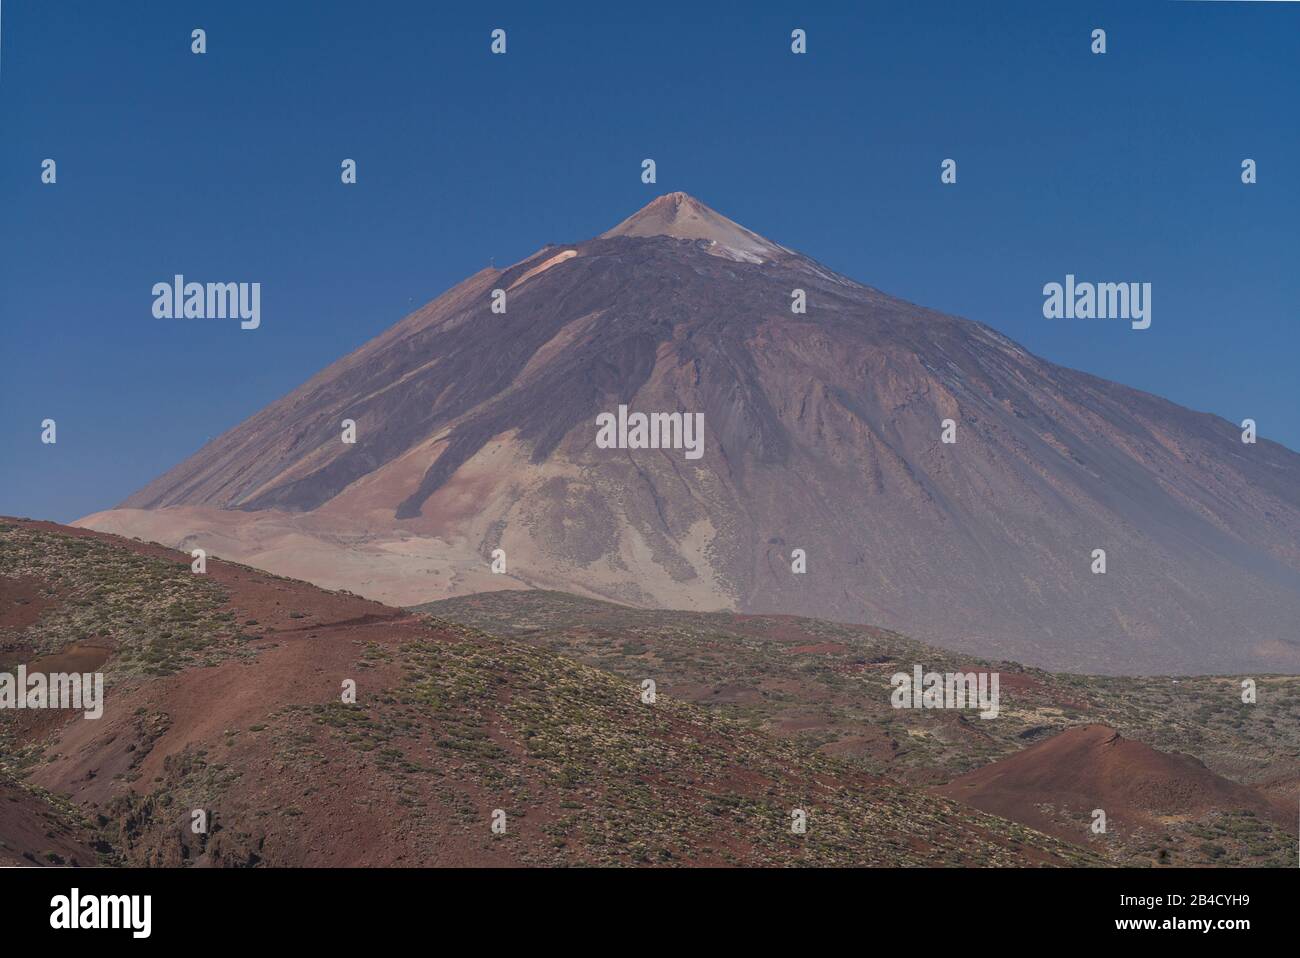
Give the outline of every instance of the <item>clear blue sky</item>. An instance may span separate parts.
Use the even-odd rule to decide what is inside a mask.
[[[511,263],[546,243],[591,238],[662,192],[682,189],[760,233],[892,294],[990,324],[1042,356],[1233,419],[1256,418],[1262,435],[1299,449],[1300,4],[999,2],[579,4],[192,2],[6,2],[0,45],[0,513],[69,520],[110,505],[488,262]],[[1153,326],[1043,319],[1041,287],[1070,271],[1083,279],[1153,283]],[[150,286],[179,272],[193,279],[262,282],[262,325],[153,319]],[[956,187],[938,183],[942,158],[959,161]],[[359,184],[339,184],[342,158],[359,161]],[[508,54],[489,55],[489,32],[508,30]],[[58,445],[39,444],[40,421],[58,420]],[[1089,53],[1091,28],[1108,30],[1108,54]],[[808,55],[789,53],[792,28],[808,30]],[[1242,158],[1258,160],[1259,184],[1240,184]],[[640,183],[642,158],[657,159],[659,184]],[[192,28],[207,29],[208,53],[190,54]],[[57,185],[39,182],[44,157],[58,161]]]

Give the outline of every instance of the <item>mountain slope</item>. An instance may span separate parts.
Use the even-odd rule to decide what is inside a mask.
[[[1255,703],[1242,703],[1242,677],[1117,677],[1046,672],[1009,661],[975,659],[876,628],[788,616],[644,610],[542,590],[510,590],[453,598],[415,607],[436,617],[524,642],[629,678],[652,676],[666,695],[711,707],[774,735],[798,739],[827,754],[850,757],[873,773],[920,784],[942,783],[1083,723],[1108,725],[1155,750],[1190,754],[1221,777],[1300,799],[1300,676],[1258,677]],[[911,672],[916,665],[935,672],[991,671],[1000,674],[1000,710],[996,720],[976,720],[960,710],[910,710],[891,706],[891,675]]]
[[[1038,359],[987,327],[927,310],[851,281],[734,223],[684,194],[669,194],[593,241],[543,249],[514,267],[481,271],[219,438],[110,512],[87,517],[83,524],[180,546],[205,545],[219,554],[404,605],[499,587],[553,587],[645,606],[807,614],[886,626],[957,648],[1052,667],[1108,672],[1300,671],[1300,456],[1269,441],[1244,446],[1231,423]],[[596,418],[624,404],[635,412],[704,414],[704,456],[689,460],[681,450],[598,448]],[[499,547],[508,557],[505,575],[491,575],[488,557]],[[791,574],[791,550],[807,551],[808,573]],[[1091,574],[1091,552],[1106,549],[1107,574]],[[957,423],[957,443],[939,442],[944,419]],[[357,423],[356,444],[339,439],[345,418]],[[807,314],[790,311],[795,289],[807,293]],[[492,313],[493,289],[506,293],[506,314]]]
[[[1011,662],[975,661],[883,630],[793,617],[635,609],[546,591],[501,591],[440,601],[423,607],[434,616],[519,640],[631,679],[652,676],[662,693],[697,704],[815,752],[849,760],[873,774],[934,788],[936,792],[1090,848],[1124,864],[1241,865],[1295,867],[1300,746],[1300,677],[1260,678],[1255,703],[1242,703],[1240,678],[1109,677],[1048,673]],[[993,672],[999,674],[999,714],[987,721],[961,709],[894,709],[891,676],[917,667],[936,672]],[[1090,811],[1104,807],[1111,825],[1104,837],[1090,832]]]
[[[52,524],[0,519],[0,610],[8,610],[40,583],[40,614],[15,617],[0,632],[1,668],[72,653],[87,634],[104,644],[104,717],[90,722],[75,714],[0,711],[0,799],[36,800],[42,792],[10,784],[16,779],[58,798],[56,804],[0,812],[0,861],[31,846],[35,826],[51,832],[42,849],[85,863],[90,840],[126,865],[313,866],[649,864],[668,865],[957,865],[1106,864],[1099,855],[754,731],[668,695],[644,703],[639,684],[526,645],[220,561],[210,561],[204,576],[191,573],[188,556],[153,546]],[[38,823],[66,820],[68,807],[100,825],[95,835]],[[793,809],[807,811],[807,832],[791,833]],[[206,811],[211,826],[198,834],[191,827],[194,809]],[[341,701],[346,679],[356,682],[356,703]],[[505,833],[491,830],[498,809],[504,814]]]

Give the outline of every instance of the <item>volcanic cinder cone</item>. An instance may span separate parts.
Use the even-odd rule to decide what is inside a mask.
[[[1167,823],[1238,811],[1270,821],[1295,834],[1294,797],[1280,798],[1212,773],[1201,761],[1184,754],[1161,752],[1142,743],[1125,739],[1116,729],[1104,725],[1076,726],[1010,756],[958,777],[935,792],[1072,842],[1088,832],[1068,812],[1087,817],[1095,807],[1104,809],[1113,826],[1127,833],[1143,827],[1158,831]]]
[[[845,278],[730,221],[684,193],[665,195],[596,240],[542,250],[511,268],[477,273],[207,446],[113,510],[85,518],[83,524],[216,554],[391,602],[409,604],[484,589],[542,586],[649,606],[795,613],[879,624],[958,648],[1049,666],[1106,672],[1296,670],[1300,663],[1300,456],[1268,440],[1245,446],[1232,423],[1037,358],[985,325],[933,312]],[[597,448],[597,416],[623,405],[632,412],[704,414],[703,457],[689,460],[680,449]],[[1107,550],[1108,573],[1092,574],[1092,550]],[[794,289],[807,291],[807,314],[791,312]],[[356,444],[339,440],[344,418],[357,423]],[[790,571],[794,549],[807,552],[807,574]],[[956,422],[956,444],[939,441],[944,419]],[[506,290],[506,314],[490,311],[495,289]],[[491,553],[505,552],[506,573],[490,572]]]

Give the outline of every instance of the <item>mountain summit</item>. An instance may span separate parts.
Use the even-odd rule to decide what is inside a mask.
[[[883,625],[960,649],[1053,667],[1106,672],[1295,671],[1300,665],[1300,456],[1272,442],[1244,445],[1232,423],[1039,359],[987,326],[926,310],[845,278],[742,227],[683,193],[664,195],[595,240],[545,248],[509,268],[480,271],[205,447],[111,511],[85,518],[85,525],[215,554],[391,602],[409,604],[487,589],[545,587],[652,607],[794,613]],[[674,414],[703,420],[703,455],[688,459],[668,441],[649,449],[633,440],[638,414],[668,429]],[[598,419],[620,423],[618,443],[599,442]],[[1106,552],[1106,573],[1092,571],[1098,549]],[[355,442],[345,442],[344,420],[355,422]]]
[[[664,236],[703,242],[707,251],[739,261],[756,263],[769,261],[790,252],[728,219],[686,193],[674,192],[657,198],[612,229],[603,234],[601,238],[621,236],[642,237]]]

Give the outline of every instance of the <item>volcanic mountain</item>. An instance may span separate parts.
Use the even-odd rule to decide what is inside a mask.
[[[81,524],[219,555],[389,602],[408,605],[487,589],[543,587],[648,607],[793,613],[877,624],[970,652],[1095,673],[1300,670],[1300,455],[1267,440],[1244,445],[1234,424],[1035,357],[986,325],[933,312],[853,281],[736,224],[685,194],[674,192],[589,242],[546,247],[513,267],[480,271],[217,439],[112,510],[85,518]],[[597,416],[702,413],[703,454],[597,442]],[[1092,573],[1095,549],[1106,550],[1107,573]],[[796,548],[806,554],[806,574],[791,571]],[[941,442],[944,420],[955,423],[955,443]],[[355,422],[355,442],[343,442],[343,420]]]

